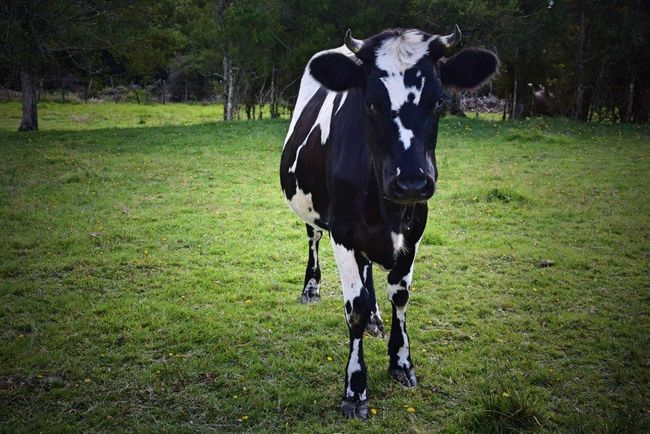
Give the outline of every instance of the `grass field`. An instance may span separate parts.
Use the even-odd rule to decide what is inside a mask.
[[[650,432],[650,129],[543,120],[509,123],[444,118],[438,144],[440,180],[418,259],[407,321],[420,385],[412,391],[391,382],[387,372],[386,340],[366,338],[370,401],[376,412],[367,422],[342,420],[338,410],[348,343],[338,280],[328,241],[322,244],[323,301],[306,307],[298,302],[308,251],[304,228],[284,203],[276,174],[287,120],[206,124],[217,108],[175,105],[139,107],[117,105],[91,106],[88,123],[65,122],[81,105],[42,107],[42,132],[16,134],[17,120],[4,118],[16,108],[3,104],[0,137],[0,338],[0,432],[122,431],[377,432]],[[375,275],[380,306],[389,325],[390,309],[385,296],[384,272]],[[554,260],[553,267],[540,268],[541,260]],[[137,116],[158,119],[140,124]]]

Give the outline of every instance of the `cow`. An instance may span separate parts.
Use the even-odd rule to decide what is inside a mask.
[[[363,331],[383,336],[383,323],[376,301],[372,273],[373,263],[389,270],[387,280],[388,297],[392,305],[392,321],[388,344],[389,372],[392,378],[406,387],[415,387],[417,383],[407,331],[405,313],[413,276],[413,263],[427,220],[427,201],[435,192],[438,174],[435,155],[439,119],[448,96],[444,91],[471,89],[482,85],[496,73],[499,62],[495,53],[479,48],[466,48],[447,58],[444,50],[457,44],[462,36],[456,25],[453,33],[444,36],[413,29],[390,29],[364,40],[354,39],[348,29],[342,47],[318,52],[308,62],[301,80],[298,97],[283,147],[280,168],[281,187],[291,209],[305,222],[309,245],[309,255],[301,296],[303,304],[319,301],[321,274],[318,255],[319,243],[324,231],[328,231],[342,287],[345,315],[349,331],[349,349],[341,408],[345,417],[366,419],[368,415],[367,373],[363,350]]]

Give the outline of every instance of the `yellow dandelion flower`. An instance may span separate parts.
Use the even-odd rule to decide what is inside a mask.
[[[249,417],[246,415],[245,415],[240,418],[244,421],[248,419]]]
[[[377,409],[373,408],[371,408],[370,411],[373,415],[376,415],[378,413]]]
[[[84,383],[88,384],[92,382],[93,381],[89,378],[85,378],[87,379],[84,379]]]
[[[409,407],[405,410],[409,413],[413,413],[415,412],[415,408],[411,407]]]
[[[508,391],[504,391],[502,394],[502,396],[506,398],[510,397],[510,393]]]

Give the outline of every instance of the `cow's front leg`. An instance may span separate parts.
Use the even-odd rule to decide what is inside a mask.
[[[392,378],[407,387],[414,387],[418,384],[410,354],[410,345],[406,327],[406,307],[408,302],[413,272],[413,263],[418,245],[411,248],[405,255],[398,258],[395,266],[388,275],[388,296],[392,304],[392,321],[391,332],[388,345],[389,363],[389,372]]]
[[[349,331],[349,355],[345,373],[344,395],[341,407],[343,414],[349,418],[358,417],[365,420],[368,416],[367,385],[367,372],[363,352],[363,334],[370,317],[371,307],[370,292],[367,288],[372,288],[372,276],[371,263],[358,252],[337,243],[334,237],[330,236],[342,286],[346,319]]]

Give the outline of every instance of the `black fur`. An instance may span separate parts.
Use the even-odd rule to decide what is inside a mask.
[[[498,71],[499,61],[496,55],[490,51],[478,48],[466,48],[449,58],[444,58],[439,61],[440,73],[440,77],[443,84],[447,87],[462,89],[471,89],[480,86],[492,77]]]
[[[356,63],[344,54],[338,53],[327,53],[313,59],[310,64],[310,72],[312,76],[326,88],[335,91],[343,91],[352,88],[364,88],[366,78],[364,68]]]
[[[465,49],[449,59],[441,59],[445,49],[436,37],[429,46],[429,53],[405,71],[390,71],[392,78],[402,73],[405,86],[422,91],[416,104],[415,93],[401,107],[393,109],[384,81],[389,72],[378,69],[374,58],[375,50],[386,38],[399,36],[402,30],[389,30],[365,40],[363,47],[356,55],[363,65],[340,53],[330,52],[311,59],[308,72],[322,85],[300,113],[293,132],[285,144],[281,165],[281,183],[285,196],[290,200],[296,193],[296,183],[305,194],[310,194],[314,210],[321,217],[309,223],[329,232],[334,242],[353,252],[363,286],[359,295],[345,304],[350,337],[350,354],[355,340],[359,340],[359,361],[361,369],[350,376],[346,373],[343,412],[348,416],[355,414],[355,407],[361,414],[368,409],[357,404],[366,388],[366,368],[363,358],[362,337],[370,318],[376,314],[376,300],[372,276],[372,264],[377,263],[390,270],[387,283],[397,286],[391,300],[393,312],[392,325],[388,348],[391,369],[400,371],[403,385],[415,386],[416,380],[411,359],[407,354],[407,366],[399,366],[399,350],[407,347],[401,330],[407,326],[397,318],[408,302],[410,281],[406,278],[415,258],[415,248],[423,233],[427,218],[427,205],[425,201],[433,192],[438,174],[435,156],[438,122],[437,104],[445,97],[443,86],[469,88],[479,85],[496,72],[498,60],[493,53],[479,49]],[[326,142],[322,144],[320,127],[314,125],[326,96],[325,88],[337,92],[348,91],[344,101],[340,93],[334,98],[329,136]],[[430,191],[417,201],[412,197],[402,200],[393,193],[398,175],[404,183],[412,180],[412,186],[426,177]],[[413,133],[408,150],[401,141],[395,118]],[[393,232],[404,236],[404,251],[394,252]],[[304,280],[321,275],[308,271],[316,264],[310,259]],[[299,148],[302,144],[295,172],[287,171],[294,163]],[[423,41],[429,40],[429,35],[422,32]],[[347,395],[349,385],[354,396]]]

